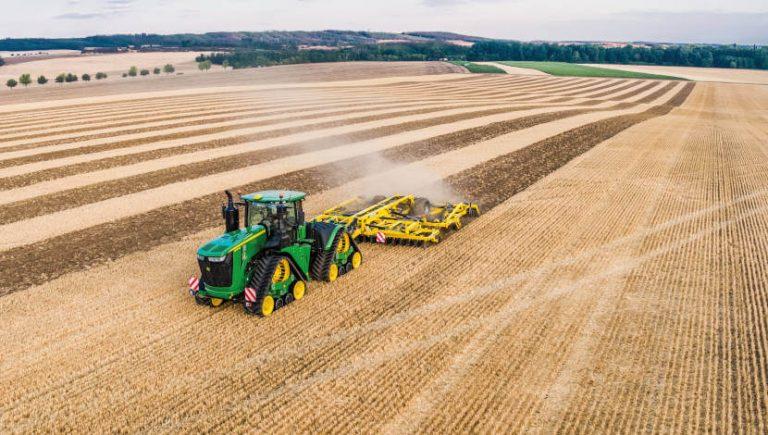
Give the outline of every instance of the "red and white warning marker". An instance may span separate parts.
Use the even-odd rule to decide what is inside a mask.
[[[245,299],[248,302],[254,303],[255,302],[257,297],[256,290],[250,287],[246,287],[244,291]]]
[[[188,280],[189,290],[192,295],[193,295],[199,291],[199,279],[195,276],[194,275]]]
[[[376,237],[376,242],[381,244],[386,243],[386,237],[383,232],[377,232]]]

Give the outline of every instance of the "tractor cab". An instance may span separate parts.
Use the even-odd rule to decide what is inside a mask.
[[[305,238],[306,234],[304,212],[302,207],[305,196],[304,192],[288,191],[279,191],[274,190],[259,192],[242,196],[245,206],[245,227],[261,226],[265,229],[267,237],[266,248],[280,248],[285,247]]]

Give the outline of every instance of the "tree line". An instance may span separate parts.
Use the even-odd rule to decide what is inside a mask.
[[[72,73],[61,73],[54,78],[55,82],[60,84],[76,82],[80,80],[88,83],[92,78],[91,74],[85,73],[79,76]],[[33,83],[32,78],[30,74],[23,74],[17,79],[11,79],[7,80],[6,85],[11,90],[19,85],[26,87]],[[132,66],[127,73],[123,73],[122,77],[135,77],[139,75],[146,76],[150,74],[150,70],[146,69],[139,70],[136,66]],[[152,72],[158,76],[161,72],[170,74],[175,72],[175,67],[171,64],[167,64],[161,68],[156,66]],[[37,85],[43,85],[48,84],[49,80],[45,75],[41,75],[36,78]],[[108,78],[108,74],[103,72],[98,72],[92,77],[98,80],[102,80]],[[210,68],[210,62],[207,67]]]
[[[130,46],[175,47],[193,48],[198,47],[210,49],[219,47],[238,48],[282,49],[302,45],[318,45],[337,46],[367,44],[374,43],[379,39],[417,39],[408,34],[361,31],[337,30],[324,30],[320,31],[275,31],[253,32],[212,32],[201,34],[170,34],[166,35],[142,33],[138,34],[106,35],[91,36],[80,38],[14,38],[0,39],[0,51],[25,51],[63,49],[81,50],[87,47],[117,48]],[[426,33],[412,35],[423,38],[430,38],[435,36]],[[446,35],[451,38],[457,35]]]
[[[123,78],[129,77],[146,76],[150,75],[150,69],[140,69],[135,66],[131,66],[128,71],[122,74]],[[153,74],[158,75],[162,72],[168,74],[175,73],[175,67],[171,64],[167,64],[161,68],[159,67],[154,67],[152,71]]]
[[[80,80],[87,82],[91,80],[92,76],[86,72],[80,76],[72,73],[61,73],[54,78],[54,81],[59,84],[76,82]],[[14,79],[10,79],[6,82],[6,86],[12,89],[19,85],[26,87],[30,85],[33,81],[30,74],[22,74],[18,80]],[[48,83],[49,79],[43,75],[37,77],[36,81],[38,85],[44,85]],[[102,72],[98,72],[94,76],[96,80],[106,79],[108,75]]]
[[[533,43],[513,41],[480,41],[469,47],[437,42],[390,44],[369,44],[332,50],[301,50],[293,48],[276,50],[264,49],[242,49],[227,53],[214,53],[198,56],[198,62],[210,61],[214,64],[240,68],[286,64],[353,61],[432,61],[439,60],[494,61],[498,60],[551,61],[574,63],[607,63],[761,69],[768,69],[768,47],[718,46],[701,45],[643,46],[604,47],[592,44],[578,44],[566,45],[550,43]]]
[[[747,47],[741,46],[714,46],[708,45],[638,46],[626,45],[622,47],[604,47],[592,44],[580,44],[566,45],[546,43],[528,43],[513,41],[483,41],[476,44],[468,50],[466,60],[473,61],[515,60],[530,61],[555,61],[573,63],[599,63],[644,64],[679,66],[763,69],[768,69],[768,47],[756,46]]]

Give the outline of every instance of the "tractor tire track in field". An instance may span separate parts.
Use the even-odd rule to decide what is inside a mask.
[[[211,194],[188,201],[160,208],[147,213],[103,224],[49,239],[43,243],[15,248],[4,252],[4,259],[0,267],[0,275],[7,277],[0,294],[8,294],[68,273],[118,258],[140,249],[144,250],[202,230],[216,224],[217,220],[206,213],[197,211],[214,209],[221,201],[220,194]],[[389,168],[380,164],[381,157],[401,164],[425,157],[425,153],[440,153],[440,146],[427,147],[430,151],[408,144],[387,150],[377,155],[366,155],[290,173],[236,188],[240,191],[256,191],[280,185],[284,188],[299,190],[312,194],[370,174],[371,170],[382,171]],[[483,167],[493,166],[497,169],[496,177],[506,176],[506,180],[501,180],[490,186],[484,186],[475,169],[468,170],[449,178],[449,182],[461,190],[460,179],[482,190],[465,193],[487,207],[496,205],[501,201],[492,197],[507,198],[517,192],[508,189],[523,189],[538,179],[570,161],[552,156],[551,161],[544,161],[531,153],[519,154],[523,150],[495,159]],[[573,157],[598,144],[589,132],[594,129],[601,131],[603,140],[636,123],[668,113],[672,108],[681,105],[693,89],[693,84],[689,83],[665,105],[648,110],[641,115],[627,115],[596,122],[559,135],[560,139],[546,145],[558,146]],[[525,167],[528,183],[516,184],[519,174],[513,171],[504,171],[503,167]],[[562,140],[567,137],[584,142],[563,144]],[[545,170],[539,170],[536,165],[545,165]],[[539,142],[538,150],[547,147]],[[347,174],[342,181],[338,174]],[[57,258],[57,262],[51,262],[50,258]],[[66,256],[56,255],[66,251]]]

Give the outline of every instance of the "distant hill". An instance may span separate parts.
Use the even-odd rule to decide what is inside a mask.
[[[396,33],[337,30],[323,30],[321,31],[276,31],[254,32],[213,32],[201,34],[172,34],[168,35],[150,34],[132,34],[102,35],[77,38],[46,39],[42,38],[0,39],[0,51],[20,51],[65,49],[82,50],[87,47],[100,47],[107,48],[122,47],[151,48],[160,49],[164,48],[201,49],[207,50],[233,48],[289,49],[304,46],[344,47],[373,44],[383,41],[394,41],[414,43],[429,42],[462,41],[470,43],[486,40],[483,38],[446,32],[418,32]]]

